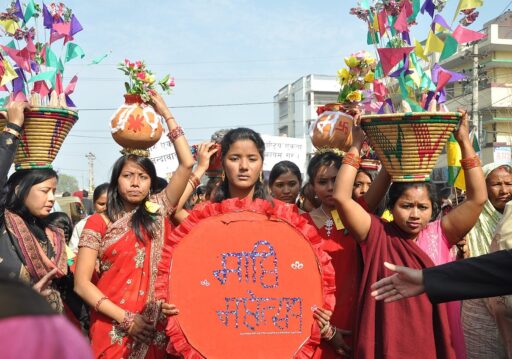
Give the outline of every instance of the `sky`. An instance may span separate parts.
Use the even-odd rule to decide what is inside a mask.
[[[172,94],[164,97],[191,144],[207,140],[216,129],[246,126],[265,134],[273,134],[273,97],[280,88],[308,74],[335,75],[337,70],[344,66],[343,57],[362,49],[373,50],[366,45],[366,24],[349,14],[350,8],[357,5],[357,0],[292,0],[157,0],[135,1],[131,0],[87,1],[72,0],[65,2],[73,11],[85,29],[74,37],[87,55],[83,60],[73,60],[65,66],[65,84],[73,75],[78,74],[78,84],[72,97],[79,110],[79,120],[71,131],[54,163],[54,169],[77,178],[81,187],[88,185],[88,163],[85,155],[90,152],[96,156],[94,163],[94,181],[96,185],[109,180],[112,165],[119,156],[120,147],[111,138],[109,125],[111,116],[122,103],[125,77],[115,66],[124,59],[143,60],[159,79],[168,73],[175,77],[176,85]],[[477,30],[487,21],[502,13],[509,0],[485,0],[479,19],[471,28]],[[430,17],[420,14],[418,27],[413,34],[419,39],[426,37]],[[456,4],[456,0],[450,0],[443,14],[451,20]],[[109,56],[99,65],[87,65],[93,58],[108,52]]]

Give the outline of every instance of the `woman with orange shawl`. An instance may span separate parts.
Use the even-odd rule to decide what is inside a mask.
[[[156,170],[152,162],[146,157],[128,154],[118,159],[114,165],[108,191],[107,212],[92,215],[87,222],[80,238],[75,279],[75,291],[92,307],[90,335],[92,348],[96,357],[107,358],[164,358],[167,339],[164,330],[167,316],[179,313],[175,306],[157,301],[154,295],[154,288],[157,265],[160,259],[164,238],[171,230],[169,219],[187,183],[193,164],[193,159],[182,129],[177,124],[160,95],[152,93],[153,108],[166,120],[169,130],[169,136],[175,147],[179,162],[179,166],[166,188],[155,196],[151,195],[157,184]],[[91,280],[98,259],[99,263],[99,279],[95,284]]]

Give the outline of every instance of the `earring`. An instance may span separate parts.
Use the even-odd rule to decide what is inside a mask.
[[[221,176],[221,180],[224,181],[225,179],[225,173],[226,172],[222,171]]]
[[[264,179],[263,172],[261,172],[260,175],[259,179],[261,183],[264,183]]]

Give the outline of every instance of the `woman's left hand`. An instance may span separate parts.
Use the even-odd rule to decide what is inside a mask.
[[[151,103],[156,112],[165,119],[167,120],[169,117],[173,117],[165,102],[165,101],[162,97],[157,91],[153,90],[150,93],[151,99]]]
[[[179,310],[177,309],[176,305],[168,303],[162,303],[162,313],[166,315],[167,316],[173,316],[179,314]]]

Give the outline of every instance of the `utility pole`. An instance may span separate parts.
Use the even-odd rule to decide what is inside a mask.
[[[480,144],[481,139],[482,129],[481,122],[479,118],[479,59],[478,42],[474,42],[472,49],[473,64],[472,79],[472,123],[475,127],[477,132],[477,137]]]
[[[89,183],[89,193],[93,193],[94,189],[94,161],[96,158],[96,157],[93,153],[90,152],[84,156],[88,159],[88,163]]]

